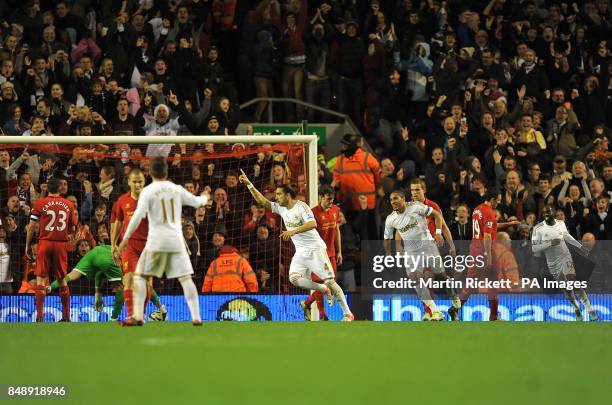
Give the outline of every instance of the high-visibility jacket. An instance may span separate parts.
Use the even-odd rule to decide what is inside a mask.
[[[504,290],[504,291],[517,292],[521,290],[519,284],[519,275],[518,264],[514,255],[510,248],[509,248],[502,243],[494,242],[493,247],[493,265],[497,272],[497,280],[508,280],[510,284],[510,288]]]
[[[258,283],[256,275],[247,260],[240,255],[234,248],[225,246],[221,249],[219,257],[212,262],[209,267],[202,287],[202,292],[258,292]]]
[[[376,185],[380,183],[381,171],[379,163],[376,158],[359,147],[352,157],[346,157],[342,155],[337,159],[333,174],[334,181],[340,188],[341,199],[349,210],[358,210],[360,206],[359,203],[359,197],[362,193],[367,196],[368,204],[368,209],[374,209],[376,197]]]
[[[34,291],[35,286],[31,285],[29,281],[31,276],[33,278],[35,269],[35,265],[26,255],[23,259],[23,267],[24,271],[22,281],[19,289],[17,294],[35,294],[35,289]]]

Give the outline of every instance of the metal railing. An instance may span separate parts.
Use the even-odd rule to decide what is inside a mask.
[[[255,105],[260,102],[267,102],[267,123],[274,124],[274,103],[280,104],[289,103],[302,106],[309,109],[327,114],[331,116],[337,117],[343,120],[347,130],[345,132],[361,134],[361,132],[352,120],[349,115],[345,114],[329,109],[293,98],[276,98],[268,97],[266,98],[255,98],[239,105],[240,109],[242,110]]]

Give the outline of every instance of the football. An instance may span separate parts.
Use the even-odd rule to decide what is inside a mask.
[[[154,310],[156,311],[151,312],[148,318],[149,321],[165,321],[167,318],[167,314],[163,313],[159,310]]]

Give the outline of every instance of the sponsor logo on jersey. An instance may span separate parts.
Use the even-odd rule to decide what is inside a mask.
[[[409,222],[403,227],[399,229],[400,233],[404,233],[417,226],[418,226],[418,222],[415,217],[411,216],[409,218]]]
[[[286,220],[286,226],[291,227],[298,227],[302,225],[303,224],[302,221],[297,222],[293,223],[295,222],[287,222]]]

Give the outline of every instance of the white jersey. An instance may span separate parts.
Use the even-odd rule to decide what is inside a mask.
[[[567,267],[568,263],[572,263],[572,257],[566,243],[567,242],[579,247],[582,245],[570,235],[563,221],[555,220],[555,224],[551,226],[544,221],[538,224],[533,228],[532,239],[532,249],[535,255],[540,255],[543,251],[549,269],[553,274],[567,271]],[[552,246],[551,242],[556,239],[562,239],[558,245]]]
[[[275,202],[270,203],[272,212],[280,215],[285,223],[287,230],[293,230],[301,226],[305,223],[315,220],[314,214],[308,205],[301,201],[296,201],[295,205],[291,209],[281,206]],[[326,248],[325,243],[315,228],[314,229],[291,236],[291,239],[295,246],[296,250],[305,249]]]
[[[395,230],[399,231],[401,237],[405,244],[405,248],[409,250],[412,248],[418,249],[424,244],[416,241],[429,241],[433,240],[428,228],[426,217],[432,214],[433,208],[419,202],[409,202],[405,210],[401,213],[394,211],[386,217],[384,232],[384,239],[394,239]]]
[[[209,201],[207,196],[195,196],[180,186],[168,181],[155,181],[143,189],[139,197],[137,207],[128,225],[124,238],[129,238],[144,218],[148,217],[148,236],[145,248],[152,252],[180,252],[186,249],[182,231],[181,214],[183,204],[195,208],[204,205]]]

